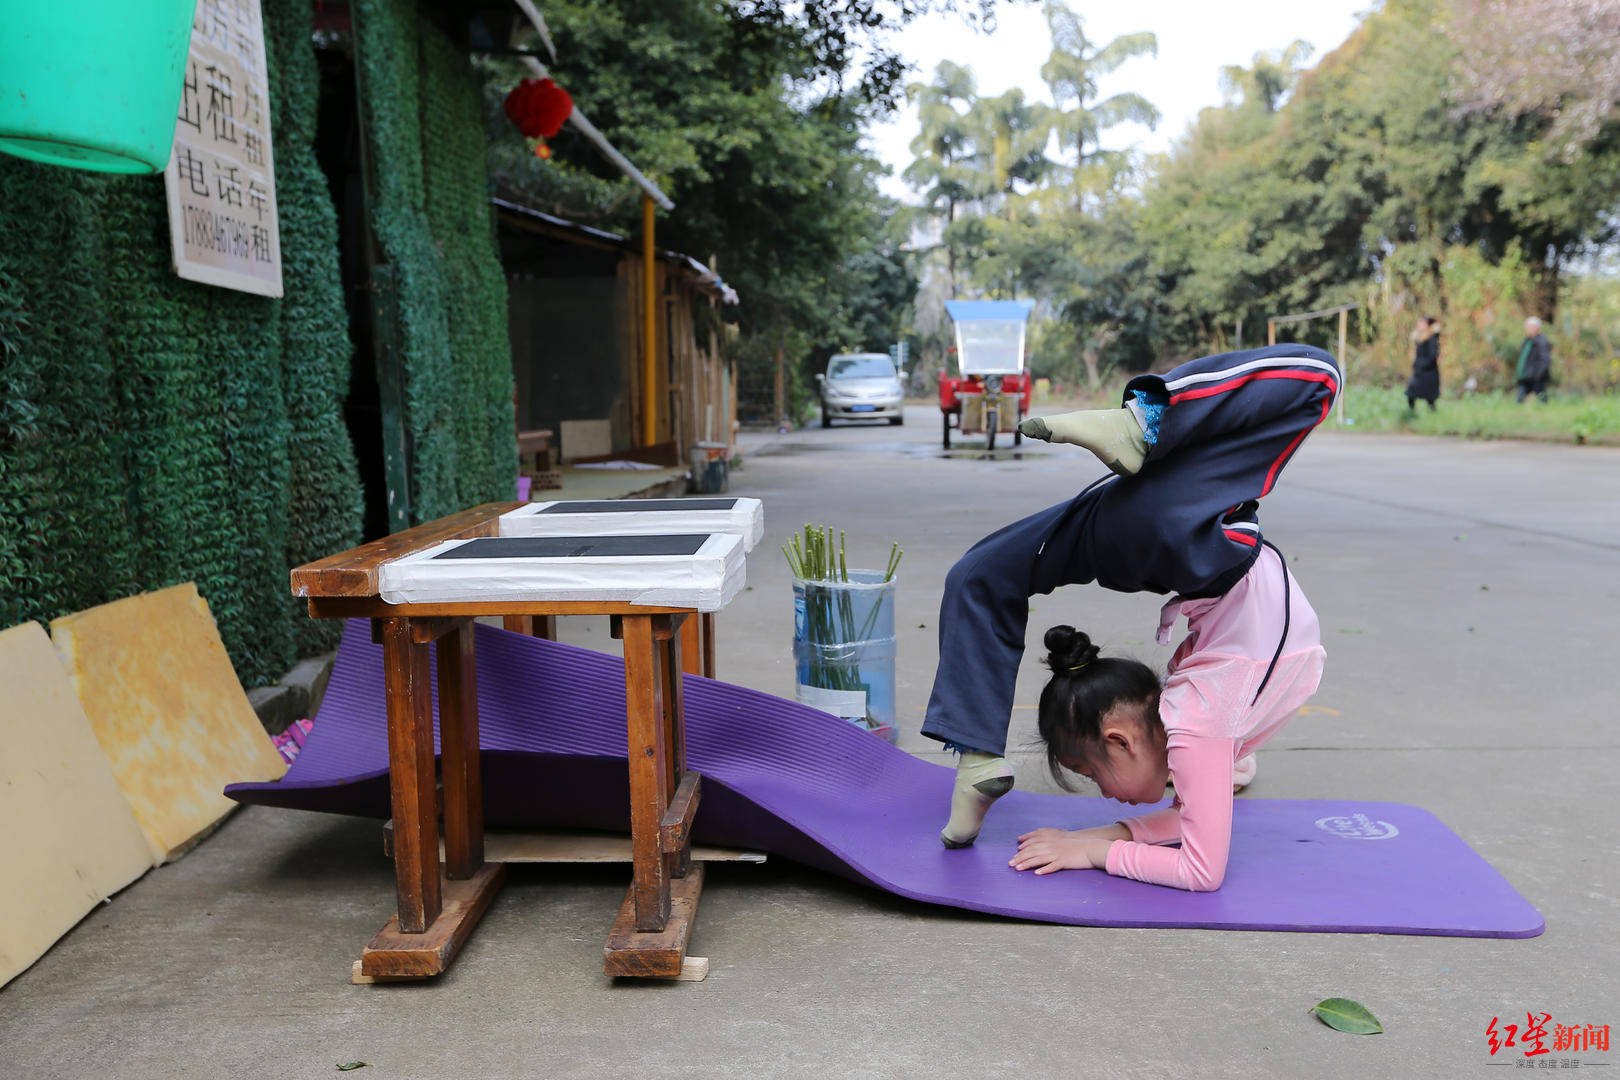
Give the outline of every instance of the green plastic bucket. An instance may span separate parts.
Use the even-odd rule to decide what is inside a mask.
[[[196,0],[0,0],[0,151],[36,161],[101,172],[150,173],[163,171],[171,152]]]

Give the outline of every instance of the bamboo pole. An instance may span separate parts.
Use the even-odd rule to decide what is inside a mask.
[[[649,194],[642,194],[643,220],[642,256],[643,284],[642,294],[643,306],[643,446],[651,446],[656,444],[658,408],[656,353],[657,306],[655,294],[656,272],[654,237],[655,221],[655,202]]]
[[[1267,327],[1268,346],[1274,346],[1276,343],[1276,319],[1272,318],[1268,318]]]

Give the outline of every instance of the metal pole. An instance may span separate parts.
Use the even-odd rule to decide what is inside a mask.
[[[784,349],[779,345],[776,354],[775,389],[775,401],[776,423],[779,430],[785,429],[785,409],[784,392],[785,388],[784,367]]]
[[[1235,349],[1240,352],[1243,348],[1243,320],[1240,316],[1236,322],[1236,334]]]
[[[1347,328],[1348,310],[1341,310],[1339,314],[1338,337],[1338,356],[1341,374],[1341,382],[1337,405],[1337,421],[1341,424],[1346,423],[1345,410],[1345,397],[1347,390]]]
[[[643,446],[651,446],[656,443],[658,407],[656,354],[657,324],[656,272],[654,238],[655,220],[655,205],[652,196],[644,194],[642,199],[643,219],[642,257],[643,261]]]

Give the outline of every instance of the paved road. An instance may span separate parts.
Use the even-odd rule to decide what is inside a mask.
[[[1314,711],[1297,719],[1262,753],[1254,797],[1349,797],[1417,803],[1435,812],[1497,866],[1546,916],[1547,934],[1531,941],[1068,928],[1008,922],[907,903],[781,863],[712,872],[694,946],[715,963],[707,984],[614,987],[597,974],[601,939],[624,888],[623,870],[527,869],[516,874],[451,972],[433,987],[350,987],[347,964],[385,916],[393,892],[374,823],[264,810],[240,813],[191,856],[152,874],[93,916],[0,997],[0,1074],[7,1077],[160,1076],[313,1077],[360,1058],[380,1077],[770,1077],[1095,1076],[1456,1077],[1497,1075],[1483,1032],[1492,1016],[1519,1023],[1528,1009],[1579,1025],[1620,1022],[1620,879],[1613,825],[1617,745],[1613,659],[1620,623],[1620,451],[1323,432],[1309,442],[1263,508],[1266,531],[1289,555],[1324,624],[1330,666]],[[1100,472],[1088,456],[1060,447],[942,454],[935,409],[914,407],[904,427],[867,426],[752,437],[732,491],[766,499],[768,537],[748,568],[751,587],[721,618],[721,677],[791,694],[789,578],[775,547],[803,521],[836,523],[872,562],[901,540],[899,705],[907,750],[936,753],[916,732],[932,678],[938,589],[949,564],[986,530],[1068,496]],[[1030,645],[1052,621],[1070,621],[1154,663],[1155,599],[1073,588],[1034,601]],[[1384,1019],[1386,1035],[1362,1039],[1329,1031],[1304,1012],[1327,995],[1361,999]],[[1031,654],[1020,677],[1014,744],[1030,735],[1041,674]],[[1037,761],[1018,759],[1020,785],[1045,788]],[[606,628],[579,621],[568,636],[601,645]],[[1593,1066],[1615,1055],[1562,1053]]]

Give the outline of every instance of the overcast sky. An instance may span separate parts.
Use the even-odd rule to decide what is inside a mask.
[[[1130,60],[1103,83],[1103,96],[1122,91],[1137,91],[1152,101],[1164,116],[1156,130],[1125,124],[1105,134],[1105,146],[1155,152],[1167,149],[1204,107],[1220,103],[1219,72],[1224,65],[1248,65],[1256,51],[1281,49],[1297,38],[1315,46],[1312,63],[1341,44],[1376,0],[1134,0],[1128,3],[1070,0],[1072,9],[1082,15],[1088,37],[1102,44],[1121,34],[1147,30],[1158,34],[1158,56]],[[1029,100],[1051,101],[1038,72],[1051,50],[1050,38],[1037,3],[1000,4],[996,31],[988,35],[975,33],[956,16],[934,15],[911,24],[897,39],[901,52],[917,66],[911,78],[926,81],[941,60],[949,59],[973,68],[981,94],[997,95],[1017,85]],[[871,132],[871,146],[894,173],[883,182],[885,192],[912,202],[916,196],[898,177],[911,158],[909,144],[919,129],[915,109],[908,106]]]

